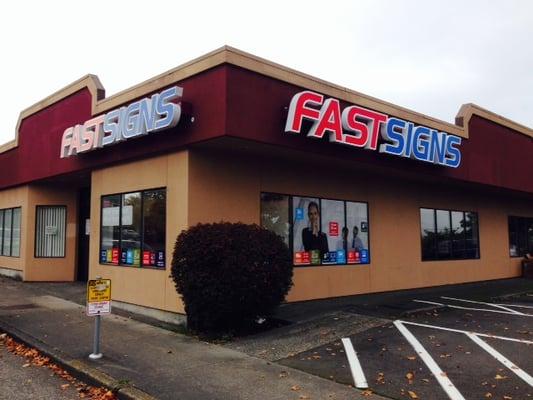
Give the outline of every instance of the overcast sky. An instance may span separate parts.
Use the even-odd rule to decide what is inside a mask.
[[[471,102],[533,128],[533,1],[524,0],[476,1],[453,0],[417,1],[413,0],[291,1],[150,1],[36,1],[18,0],[3,3],[0,10],[1,90],[2,117],[0,121],[0,144],[14,138],[19,112],[88,73],[99,75],[108,96],[226,44],[323,79],[452,123],[461,104]]]

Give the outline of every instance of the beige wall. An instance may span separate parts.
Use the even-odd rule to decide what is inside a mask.
[[[23,272],[25,264],[25,252],[28,246],[27,237],[29,223],[28,222],[28,186],[21,186],[16,188],[0,191],[0,209],[19,207],[21,207],[21,226],[20,249],[20,257],[10,257],[0,256],[0,268],[4,268],[11,269]]]
[[[70,186],[66,185],[42,185],[30,185],[28,191],[28,202],[26,239],[27,245],[25,249],[25,269],[24,280],[29,281],[74,281],[76,274],[77,238],[77,191]],[[67,206],[66,242],[65,257],[57,258],[35,258],[35,228],[36,206]]]
[[[259,195],[262,191],[369,202],[371,265],[303,267],[294,269],[294,286],[287,299],[291,301],[457,283],[513,277],[520,275],[520,260],[509,256],[507,215],[533,215],[533,206],[531,201],[497,197],[487,194],[476,194],[468,187],[455,187],[405,180],[347,167],[339,168],[331,163],[308,160],[283,161],[243,157],[222,152],[197,151],[190,153],[189,224],[221,220],[259,223],[260,205]],[[479,223],[481,260],[421,261],[420,226],[419,207],[453,209],[478,212]]]
[[[188,152],[181,152],[120,165],[92,172],[91,200],[91,222],[90,259],[89,278],[93,279],[98,276],[112,279],[112,296],[114,300],[175,312],[183,312],[183,305],[175,289],[174,284],[170,276],[170,266],[174,242],[177,236],[187,225],[187,218],[188,190],[187,186],[188,172]],[[101,196],[104,195],[150,189],[166,186],[167,192],[166,257],[166,270],[104,265],[99,265],[100,223],[100,212]]]

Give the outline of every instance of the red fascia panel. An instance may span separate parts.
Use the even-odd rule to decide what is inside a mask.
[[[469,182],[533,193],[533,140],[529,137],[479,117],[473,116],[470,122],[469,139],[463,139],[461,148],[462,156],[461,166],[455,169],[379,153],[380,152],[351,148],[328,142],[327,138],[320,140],[308,138],[303,134],[289,134],[284,132],[287,108],[293,95],[306,89],[237,67],[231,66],[228,71],[228,118],[226,131],[228,135],[291,148],[307,152],[321,154],[367,164],[439,178],[451,178]],[[342,108],[350,104],[341,102]]]
[[[165,132],[157,133],[91,152],[63,159],[59,157],[62,134],[69,127],[80,124],[91,118],[91,95],[88,89],[83,89],[23,120],[20,127],[18,147],[0,155],[0,189],[27,183],[41,179],[83,170],[87,170],[133,159],[146,157],[175,150],[194,142],[206,140],[223,135],[226,110],[226,66],[221,65],[176,83],[184,89],[183,102],[192,106],[190,110],[195,122],[191,122],[191,115],[183,115],[177,127]]]

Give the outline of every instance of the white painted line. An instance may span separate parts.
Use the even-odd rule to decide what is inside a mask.
[[[533,306],[518,304],[497,304],[503,306],[505,306],[504,305],[508,307],[513,307],[522,308],[533,309]]]
[[[527,344],[533,344],[533,341],[522,339],[506,337],[495,335],[481,333],[451,328],[440,326],[427,324],[419,323],[408,321],[403,321],[402,319],[401,323],[406,324],[423,327],[453,332],[466,334],[471,333],[477,336],[492,338],[522,343]]]
[[[467,336],[486,351],[503,364],[533,388],[533,377],[526,372],[521,369],[487,343],[483,340],[475,335],[471,333],[467,333]]]
[[[465,302],[469,303],[487,305],[501,309],[515,314],[521,315],[525,314],[524,313],[514,310],[499,304],[484,302],[477,301],[465,299],[456,298],[444,296],[441,296],[442,299],[457,301]]]
[[[430,355],[412,333],[403,325],[401,321],[397,320],[393,323],[411,345],[430,370],[446,393],[451,400],[466,400],[447,376],[440,368]]]
[[[368,389],[368,384],[360,363],[351,341],[349,338],[342,338],[342,342],[344,346],[346,355],[347,356],[351,371],[355,386],[356,387],[362,389]]]
[[[412,300],[412,301],[420,303],[432,304],[433,305],[444,306],[457,309],[476,311],[489,312],[504,314],[525,317],[533,317],[533,315],[520,313],[521,314],[516,314],[516,312],[512,312],[502,311],[491,309],[486,309],[466,307],[435,302],[423,300]]]

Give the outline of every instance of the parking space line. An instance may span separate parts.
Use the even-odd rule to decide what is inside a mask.
[[[435,302],[424,300],[417,300],[416,299],[412,300],[412,301],[420,303],[432,304],[433,305],[444,306],[457,309],[476,311],[488,312],[504,314],[525,317],[533,317],[533,315],[529,314],[525,314],[523,313],[517,314],[514,312],[510,312],[490,309],[486,309],[467,307]]]
[[[524,313],[509,308],[502,305],[493,303],[476,301],[467,299],[454,298],[454,297],[441,296],[442,299],[457,301],[465,302],[469,303],[486,305],[501,309],[515,314],[523,315]]]
[[[525,308],[529,309],[533,309],[533,306],[526,305],[520,304],[505,304],[506,305],[504,306],[510,307]],[[504,304],[497,304],[500,305],[504,305]]]
[[[342,342],[344,346],[346,355],[349,363],[352,375],[354,381],[355,387],[362,389],[368,389],[368,384],[360,363],[354,348],[350,339],[348,338],[341,338]]]
[[[405,327],[401,321],[397,320],[393,323],[411,345],[427,366],[435,377],[450,399],[455,400],[466,400],[463,396],[447,376],[445,372],[443,372],[437,364],[414,335]]]
[[[476,335],[471,333],[466,333],[466,335],[487,352],[503,364],[533,388],[533,377],[526,372],[521,369],[504,356],[483,340]]]
[[[453,332],[466,334],[471,333],[477,336],[497,339],[510,341],[533,345],[533,341],[528,340],[524,339],[513,338],[495,335],[475,332],[451,328],[435,325],[426,324],[400,320],[401,324],[406,324],[428,328],[448,331]]]

